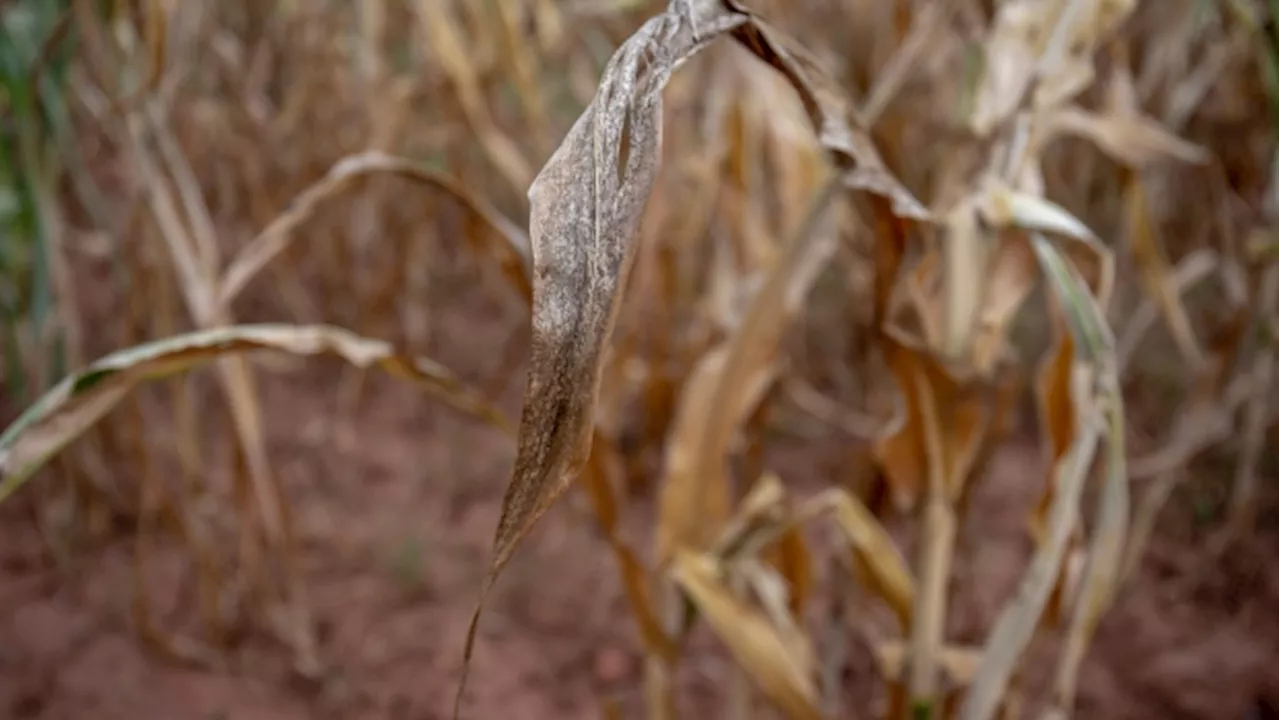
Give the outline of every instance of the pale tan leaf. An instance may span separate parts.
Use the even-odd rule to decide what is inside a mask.
[[[834,253],[835,237],[818,226],[839,186],[831,182],[815,199],[798,237],[790,243],[751,302],[747,315],[724,346],[711,352],[699,365],[683,398],[668,451],[667,476],[662,486],[657,536],[659,565],[665,564],[677,546],[701,551],[720,532],[729,495],[726,456],[732,436],[753,408],[773,373],[772,360],[788,319],[793,316],[823,264]]]
[[[978,223],[977,210],[972,202],[962,202],[948,214],[945,221],[946,235],[943,245],[944,284],[941,299],[944,310],[942,326],[943,337],[939,349],[942,357],[952,361],[966,361],[971,352],[982,301],[987,282],[990,241]]]
[[[939,653],[940,664],[950,684],[958,686],[968,685],[975,674],[981,659],[981,648],[946,646]],[[904,642],[893,640],[875,646],[875,656],[881,674],[885,679],[896,682],[902,678],[907,658],[907,648]]]
[[[1011,0],[1001,4],[994,24],[985,43],[986,51],[985,71],[977,93],[971,125],[977,134],[985,136],[1011,117],[1023,105],[1025,94],[1035,80],[1034,108],[1052,108],[1071,99],[1089,85],[1094,75],[1092,57],[1095,50],[1134,9],[1137,0]]]
[[[473,55],[474,49],[468,48],[457,21],[442,0],[419,0],[414,3],[421,30],[429,47],[451,81],[466,119],[488,157],[516,192],[524,192],[533,177],[533,173],[520,147],[498,128],[489,112],[482,94]]]
[[[1087,293],[1084,281],[1070,267],[1063,254],[1042,236],[1032,233],[1032,246],[1071,333],[1074,352],[1068,383],[1073,411],[1072,444],[1054,465],[1053,498],[1049,508],[1046,537],[1037,550],[1018,587],[1016,596],[1001,612],[987,640],[981,665],[959,714],[962,720],[987,720],[997,710],[1018,661],[1034,633],[1059,574],[1070,536],[1077,523],[1080,499],[1096,450],[1105,415],[1120,400],[1114,393],[1098,398],[1098,387],[1114,388],[1114,349],[1094,298]]]
[[[1034,255],[1021,237],[1002,237],[993,253],[973,346],[972,362],[975,371],[982,377],[991,378],[1005,356],[1012,320],[1035,286],[1037,279]]]
[[[1183,358],[1193,371],[1198,371],[1205,365],[1205,356],[1180,297],[1173,284],[1170,264],[1155,230],[1148,206],[1145,187],[1140,175],[1130,175],[1126,188],[1129,242],[1147,294],[1155,300]]]
[[[838,524],[851,546],[855,566],[871,587],[895,612],[904,631],[911,626],[912,607],[915,601],[915,587],[905,559],[886,531],[871,512],[854,496],[843,490],[833,490],[827,497]]]
[[[1210,157],[1204,148],[1181,139],[1167,131],[1154,118],[1138,115],[1118,115],[1100,116],[1073,106],[1059,109],[1043,117],[1042,131],[1051,134],[1066,134],[1089,140],[1113,158],[1129,167],[1139,169],[1165,157],[1192,164],[1205,164]]]
[[[617,526],[618,512],[614,490],[616,477],[621,475],[621,460],[615,444],[597,428],[588,465],[580,477],[584,487],[591,499],[596,517],[617,560],[625,591],[632,613],[635,618],[647,651],[669,663],[675,660],[678,650],[664,631],[654,607],[646,570],[631,547],[620,537]]]
[[[1104,380],[1104,386],[1109,388],[1101,399],[1107,427],[1105,442],[1107,447],[1105,480],[1098,498],[1097,518],[1089,550],[1086,569],[1078,593],[1064,648],[1058,664],[1053,693],[1053,707],[1067,717],[1074,704],[1078,669],[1100,620],[1115,596],[1120,581],[1129,521],[1130,493],[1125,457],[1124,434],[1125,427],[1122,403],[1113,376]]]
[[[673,557],[671,573],[730,651],[739,665],[743,667],[769,698],[791,717],[800,720],[820,720],[821,714],[817,708],[817,691],[813,675],[813,659],[797,649],[807,646],[802,637],[789,636],[774,626],[761,614],[733,595],[727,587],[713,560],[707,557],[681,551]]]
[[[1023,1],[1002,3],[991,30],[983,45],[985,49],[984,68],[974,99],[974,106],[969,124],[978,135],[985,136],[1012,114],[1020,104],[1033,77],[1038,48],[1041,43],[1043,11],[1037,2]]]
[[[113,353],[64,379],[35,403],[0,435],[0,500],[10,494],[51,457],[109,411],[136,385],[180,372],[226,355],[262,350],[278,351],[296,355],[335,355],[361,368],[378,367],[397,377],[418,382],[459,409],[476,415],[502,429],[511,429],[507,419],[475,390],[469,389],[447,369],[430,360],[397,354],[386,342],[364,338],[337,327],[322,325],[301,326],[277,324],[227,326],[175,336]]]
[[[336,162],[324,176],[293,199],[287,210],[279,215],[237,254],[223,274],[217,292],[219,306],[225,308],[261,270],[289,246],[295,230],[313,215],[322,203],[333,198],[358,177],[375,174],[390,174],[440,189],[455,197],[499,235],[502,242],[488,243],[484,253],[495,256],[504,275],[526,302],[531,299],[530,274],[530,243],[524,232],[484,200],[467,191],[450,177],[422,167],[410,160],[372,151],[347,156]]]
[[[715,405],[713,399],[722,380],[729,349],[723,346],[703,356],[686,381],[671,430],[666,452],[665,476],[659,490],[658,522],[655,530],[656,556],[659,568],[666,563],[679,545],[705,550],[721,532],[729,514],[732,500],[725,467],[725,454],[731,429],[741,424],[761,397],[771,377],[767,368],[761,368],[734,397],[732,405]],[[708,434],[724,427],[724,444],[717,449],[707,447],[713,441]]]

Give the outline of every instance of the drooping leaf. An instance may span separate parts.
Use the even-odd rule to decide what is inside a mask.
[[[459,709],[484,598],[521,540],[584,466],[590,451],[592,413],[598,391],[603,347],[610,337],[625,277],[635,253],[634,241],[641,214],[653,185],[661,140],[662,89],[673,70],[717,36],[726,33],[784,75],[797,90],[823,147],[846,187],[858,191],[860,202],[868,198],[879,223],[894,215],[925,221],[929,213],[885,169],[867,136],[854,128],[850,107],[812,61],[792,42],[730,0],[674,0],[663,13],[649,20],[616,51],[605,69],[595,96],[529,189],[534,298],[531,356],[515,468],[502,504],[490,563],[468,631],[454,715]]]
[[[1047,519],[1054,499],[1057,480],[1056,465],[1075,443],[1076,413],[1071,386],[1072,372],[1075,365],[1075,349],[1071,334],[1066,328],[1057,305],[1049,296],[1050,318],[1056,342],[1039,365],[1035,385],[1035,394],[1048,471],[1040,498],[1032,512],[1030,520],[1030,533],[1039,548],[1047,539]],[[1078,525],[1073,529],[1069,540],[1068,557],[1059,572],[1059,579],[1048,602],[1045,617],[1047,623],[1056,624],[1059,620],[1065,600],[1073,589],[1072,561],[1080,552],[1082,534]]]
[[[799,720],[820,720],[821,714],[817,708],[817,692],[811,655],[803,649],[808,647],[802,635],[786,633],[771,623],[765,616],[736,597],[724,583],[723,576],[712,558],[679,550],[672,560],[672,576],[697,607],[701,616],[705,617],[739,664],[771,699],[792,718]]]
[[[1063,253],[1039,233],[1031,233],[1031,242],[1039,263],[1071,333],[1074,351],[1069,380],[1073,419],[1072,445],[1054,466],[1053,499],[1049,507],[1046,533],[1019,585],[1015,599],[1005,606],[987,639],[980,667],[959,714],[962,720],[988,720],[996,710],[1019,659],[1037,627],[1059,573],[1071,534],[1078,521],[1080,499],[1104,425],[1108,425],[1107,408],[1120,399],[1106,388],[1114,388],[1114,349],[1095,297],[1089,294],[1086,282],[1071,268]]]
[[[1128,531],[1130,506],[1129,479],[1126,469],[1123,407],[1115,377],[1111,375],[1102,379],[1105,390],[1100,399],[1106,426],[1105,477],[1098,498],[1097,520],[1094,528],[1085,569],[1063,651],[1058,664],[1053,693],[1053,711],[1060,717],[1069,717],[1075,701],[1077,675],[1088,645],[1103,615],[1115,596],[1120,582]]]
[[[46,461],[114,407],[135,385],[177,373],[226,355],[261,350],[275,351],[298,355],[335,355],[359,367],[378,367],[395,376],[420,383],[452,405],[504,429],[511,428],[505,417],[477,392],[465,386],[453,373],[431,360],[400,355],[386,342],[361,337],[337,327],[322,325],[300,326],[280,324],[227,326],[175,336],[110,354],[68,377],[45,394],[0,435],[0,501],[13,492]]]
[[[595,97],[529,188],[533,279],[532,347],[515,467],[502,503],[489,566],[468,631],[454,714],[460,709],[476,628],[486,594],[525,534],[561,494],[587,461],[604,347],[613,329],[623,282],[635,253],[634,239],[656,175],[661,137],[662,89],[672,71],[715,36],[746,18],[677,2],[647,22],[617,50],[605,70]]]
[[[847,491],[834,490],[829,501],[837,523],[850,544],[853,553],[854,565],[867,583],[894,611],[904,631],[911,627],[911,616],[915,598],[915,587],[907,563],[887,532],[866,507]]]
[[[333,165],[324,177],[309,187],[293,200],[287,210],[279,215],[234,257],[222,276],[217,292],[219,305],[225,308],[262,269],[287,248],[293,237],[293,232],[314,213],[321,204],[337,195],[359,177],[382,173],[401,177],[440,189],[455,197],[501,237],[501,242],[485,243],[483,254],[495,257],[506,279],[527,302],[531,300],[529,242],[524,232],[485,201],[469,192],[448,176],[425,168],[409,160],[373,151],[346,156]]]
[[[1208,159],[1208,153],[1202,148],[1169,133],[1155,119],[1136,114],[1097,115],[1075,107],[1066,107],[1047,115],[1042,130],[1047,135],[1064,134],[1083,138],[1093,143],[1109,155],[1129,167],[1139,168],[1166,157],[1192,164],[1204,164]]]

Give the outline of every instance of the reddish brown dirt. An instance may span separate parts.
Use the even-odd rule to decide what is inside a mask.
[[[82,554],[69,574],[52,571],[26,501],[15,500],[0,511],[0,717],[49,720],[265,720],[447,717],[458,673],[462,641],[513,452],[510,440],[383,379],[371,379],[353,416],[331,422],[334,374],[263,377],[273,460],[296,507],[309,591],[327,665],[320,681],[302,682],[286,672],[281,648],[254,638],[231,654],[231,668],[218,672],[180,668],[140,649],[127,619],[132,585],[128,534]],[[1204,534],[1187,528],[1176,496],[1136,582],[1106,617],[1082,672],[1078,718],[1247,720],[1275,716],[1277,661],[1277,583],[1274,509],[1254,537],[1216,561],[1203,546]],[[600,717],[605,699],[615,698],[624,717],[640,717],[643,664],[610,553],[571,499],[553,511],[525,545],[492,596],[477,644],[466,717],[527,720]],[[949,634],[960,641],[978,642],[1016,581],[1031,548],[1023,524],[1040,478],[1035,452],[1022,443],[999,455],[968,517]],[[679,680],[682,708],[691,716],[717,714],[716,689],[729,676],[729,665],[714,638],[698,634]],[[767,461],[785,477],[806,477],[802,491],[836,479],[842,468],[840,439],[810,444],[784,439],[773,440]],[[467,348],[496,347],[506,324],[466,313],[441,313],[440,337],[468,339]],[[852,649],[848,696],[864,716],[880,701],[865,650]],[[440,341],[439,358],[457,368],[493,367],[496,356]],[[642,528],[650,507],[639,500],[628,508],[628,529]],[[1050,653],[1035,653],[1031,679],[1051,674]],[[155,561],[161,570],[181,567],[179,555],[168,551]],[[503,403],[514,415],[521,381],[512,381]],[[482,370],[462,373],[477,381]]]

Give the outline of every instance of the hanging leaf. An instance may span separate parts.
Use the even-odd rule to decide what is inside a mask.
[[[672,569],[673,577],[690,598],[728,648],[738,663],[771,699],[792,718],[799,720],[820,720],[821,714],[817,708],[817,692],[813,670],[813,657],[806,651],[807,643],[799,632],[788,633],[770,623],[766,616],[735,597],[722,579],[723,574],[712,558],[681,551],[673,558]]]
[[[675,0],[664,12],[648,21],[617,50],[605,69],[594,98],[530,187],[530,232],[533,260],[532,350],[515,466],[502,506],[491,559],[467,633],[463,669],[454,708],[455,718],[464,692],[476,629],[486,595],[518,544],[582,468],[590,453],[592,414],[599,386],[602,350],[611,333],[624,281],[635,253],[634,239],[655,178],[661,139],[662,90],[673,70],[720,34],[730,32],[735,39],[780,72],[795,86],[824,149],[837,167],[845,186],[883,198],[887,212],[923,221],[929,214],[884,168],[869,139],[852,127],[850,107],[810,60],[788,40],[729,0]]]
[[[511,428],[506,418],[476,391],[467,387],[447,369],[431,360],[397,354],[387,342],[364,338],[337,327],[321,325],[305,326],[263,324],[224,327],[175,336],[113,353],[72,374],[50,390],[0,435],[0,501],[9,495],[50,458],[118,404],[130,390],[141,383],[179,373],[222,356],[260,350],[270,350],[297,355],[333,354],[359,367],[378,367],[393,375],[420,383],[459,409],[475,415],[502,429]]]

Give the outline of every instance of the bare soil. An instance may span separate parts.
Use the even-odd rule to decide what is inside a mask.
[[[273,460],[295,507],[309,593],[327,666],[317,682],[290,673],[282,647],[252,637],[229,653],[229,667],[216,671],[185,668],[145,650],[131,627],[132,539],[127,527],[75,557],[70,568],[56,570],[32,516],[29,490],[0,510],[0,717],[32,720],[273,720],[386,718],[422,720],[447,717],[459,672],[462,642],[513,454],[510,440],[384,378],[370,377],[354,412],[332,420],[337,370],[328,366],[295,374],[263,373],[262,383]],[[1174,496],[1137,578],[1106,617],[1082,671],[1077,717],[1111,720],[1250,720],[1277,716],[1277,558],[1274,496],[1255,535],[1219,555],[1208,549],[1209,529],[1195,525],[1196,484]],[[528,720],[598,718],[611,697],[626,718],[641,717],[643,661],[610,552],[572,496],[552,512],[519,553],[488,605],[476,649],[466,717]],[[960,642],[979,642],[1014,586],[1032,549],[1024,524],[1042,477],[1035,445],[1024,439],[1000,454],[974,500],[959,557],[949,635]],[[509,314],[475,307],[438,312],[434,355],[476,382],[497,365],[499,342],[519,327]],[[767,463],[802,492],[839,479],[847,459],[847,440],[834,436],[819,442],[779,438],[770,442]],[[732,668],[716,640],[700,632],[679,675],[681,709],[692,717],[720,714],[714,699]],[[880,700],[868,652],[851,639],[847,697],[859,717],[868,717]],[[183,607],[176,594],[183,558],[172,548],[153,557],[156,607],[180,627]],[[627,528],[642,549],[650,502],[636,499],[627,506]],[[1051,647],[1033,653],[1027,675],[1032,682],[1052,674]],[[523,379],[512,378],[502,403],[515,417]]]

